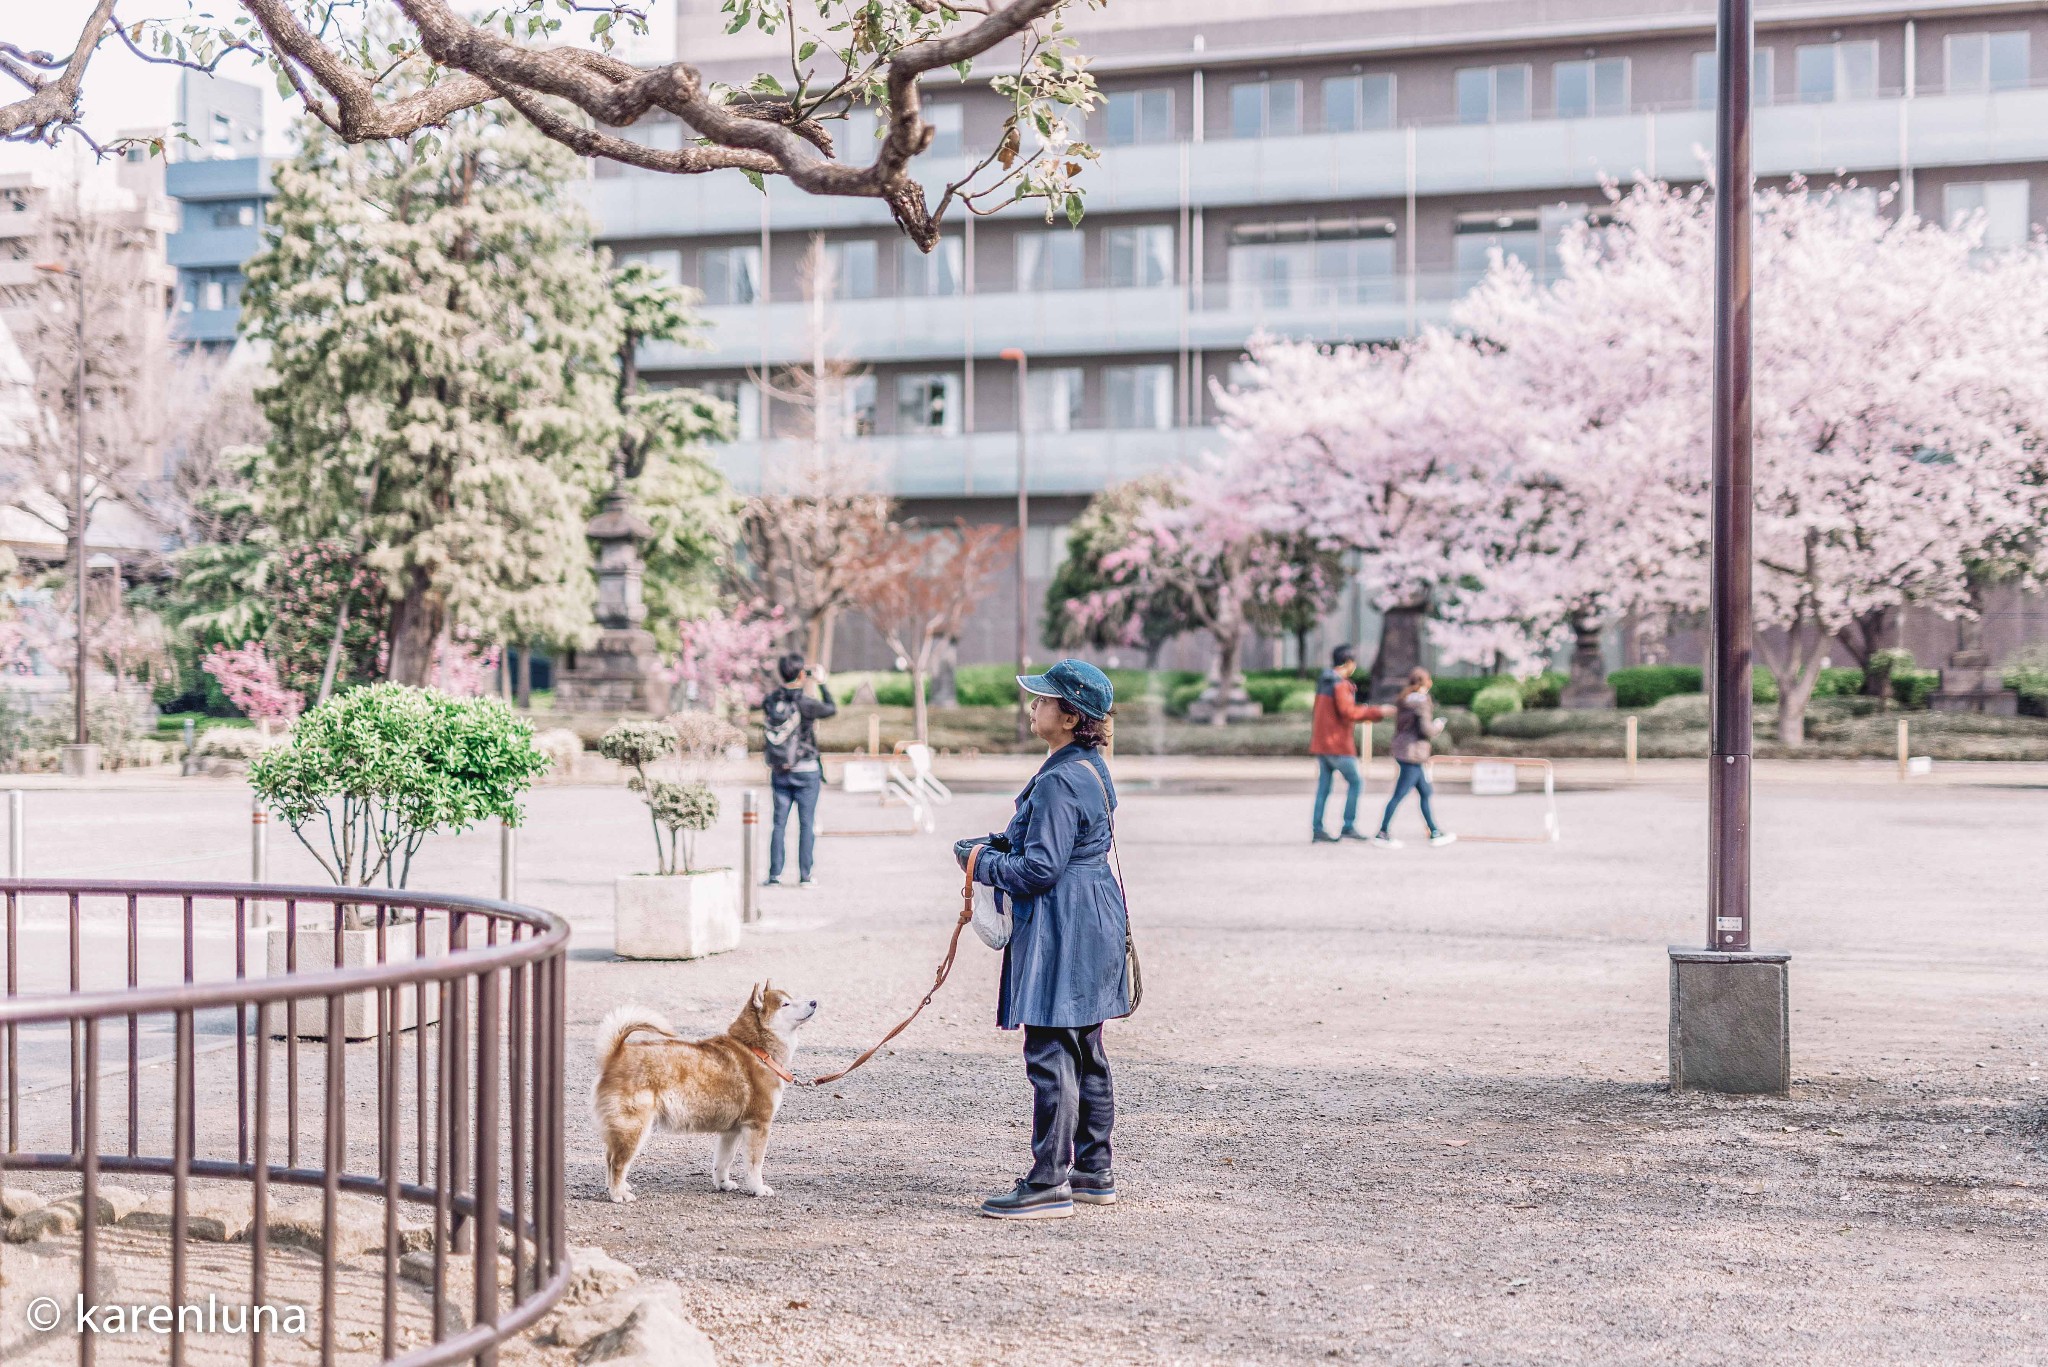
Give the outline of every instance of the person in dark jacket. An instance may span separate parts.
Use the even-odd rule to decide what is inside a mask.
[[[782,686],[769,692],[763,699],[765,754],[770,771],[773,811],[767,886],[779,886],[785,863],[785,831],[792,806],[796,810],[799,824],[798,867],[801,888],[812,888],[816,806],[822,786],[823,775],[814,722],[836,715],[837,707],[822,676],[807,668],[803,655],[793,652],[781,656],[777,665]],[[803,691],[806,678],[815,680],[820,697],[813,699]]]
[[[1364,841],[1367,837],[1355,827],[1362,789],[1355,730],[1359,723],[1380,720],[1389,714],[1389,708],[1357,703],[1354,676],[1357,669],[1356,651],[1350,644],[1342,644],[1332,650],[1332,664],[1319,678],[1313,707],[1311,753],[1318,760],[1318,778],[1312,818],[1312,842],[1335,843],[1339,838]],[[1329,836],[1324,827],[1324,811],[1335,775],[1342,775],[1348,784],[1340,836]]]
[[[1110,736],[1113,688],[1105,674],[1084,662],[1064,659],[1042,674],[1018,678],[1031,697],[1031,730],[1048,745],[1049,757],[1017,798],[1015,813],[1005,832],[958,841],[954,852],[964,868],[975,845],[974,878],[1011,898],[1014,931],[1002,959],[997,1022],[1002,1029],[1023,1028],[1025,1067],[1034,1090],[1032,1168],[1012,1189],[982,1202],[981,1214],[998,1219],[1039,1219],[1072,1216],[1074,1203],[1113,1204],[1117,1198],[1112,1168],[1113,1087],[1102,1040],[1102,1022],[1130,1014],[1126,903],[1110,862],[1115,791],[1100,753]]]
[[[1390,836],[1390,825],[1398,807],[1410,791],[1416,792],[1433,847],[1454,843],[1457,837],[1441,828],[1435,820],[1431,804],[1434,789],[1423,766],[1431,755],[1431,739],[1445,729],[1445,720],[1434,718],[1430,690],[1434,682],[1427,670],[1417,667],[1410,675],[1398,701],[1392,752],[1400,773],[1372,844],[1386,848],[1399,848],[1404,843]]]

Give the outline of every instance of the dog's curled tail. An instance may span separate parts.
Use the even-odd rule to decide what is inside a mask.
[[[637,1031],[647,1031],[672,1039],[681,1038],[663,1016],[651,1009],[629,1004],[616,1007],[601,1020],[596,1033],[596,1055],[600,1074],[612,1064],[630,1036]]]

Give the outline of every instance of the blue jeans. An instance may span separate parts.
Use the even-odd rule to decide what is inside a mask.
[[[1343,819],[1343,831],[1354,830],[1362,789],[1361,775],[1355,756],[1317,755],[1318,777],[1312,822],[1312,830],[1323,832],[1325,807],[1332,788],[1334,775],[1341,774],[1348,783]]]
[[[798,865],[800,879],[809,880],[812,874],[815,842],[815,812],[822,784],[822,772],[813,771],[800,773],[775,773],[771,775],[773,810],[768,877],[770,881],[780,880],[785,864],[785,833],[791,806],[795,807],[799,824]]]
[[[1400,762],[1398,779],[1385,809],[1379,829],[1382,834],[1387,833],[1398,806],[1411,789],[1418,794],[1420,809],[1430,833],[1434,835],[1440,830],[1434,819],[1431,807],[1433,787],[1422,765],[1418,763]]]

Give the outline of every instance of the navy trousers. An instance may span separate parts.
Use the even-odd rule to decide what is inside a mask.
[[[812,874],[815,843],[815,812],[822,784],[822,774],[817,771],[800,773],[774,773],[771,778],[773,809],[768,876],[771,881],[780,879],[785,865],[785,832],[791,808],[795,807],[798,819],[798,866],[800,879],[808,880]]]
[[[1072,1171],[1104,1175],[1112,1169],[1111,1135],[1114,1119],[1113,1086],[1098,1024],[1086,1027],[1024,1026],[1024,1054],[1027,1073],[1034,1090],[1032,1149],[1035,1161],[1026,1181],[1035,1186],[1055,1186],[1068,1181]]]

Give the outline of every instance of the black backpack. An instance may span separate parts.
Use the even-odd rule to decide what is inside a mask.
[[[781,689],[769,694],[763,701],[764,723],[764,756],[771,769],[787,772],[809,758],[803,734],[803,715],[796,696],[791,690]]]

